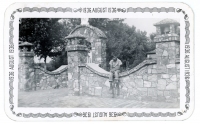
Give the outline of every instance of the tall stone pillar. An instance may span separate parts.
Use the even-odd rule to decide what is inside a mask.
[[[26,91],[33,90],[35,88],[34,75],[34,53],[31,47],[32,47],[32,44],[27,42],[22,42],[24,43],[19,44],[19,59],[18,70],[19,68],[18,73],[18,81],[19,79],[18,85],[18,89],[21,91]]]
[[[86,42],[88,42],[84,40],[84,37],[67,37],[68,39],[67,47],[66,47],[68,58],[68,87],[70,91],[69,95],[80,95],[82,91],[82,88],[80,82],[79,65],[85,64],[87,61],[88,47],[87,49]]]
[[[166,100],[167,101],[172,102],[176,102],[177,101],[179,97],[179,93],[178,93],[180,85],[179,82],[180,75],[179,68],[180,64],[179,60],[180,56],[180,40],[179,35],[175,34],[175,25],[177,26],[181,25],[179,23],[173,20],[171,20],[165,19],[155,25],[157,27],[163,27],[163,31],[165,28],[169,28],[170,30],[170,34],[160,34],[158,33],[155,38],[156,46],[157,66],[157,74],[158,78],[157,83],[157,87],[159,94],[163,94],[163,96]]]
[[[164,42],[156,42],[156,47],[157,63],[157,71],[158,73],[162,73],[175,74],[176,72],[176,68],[175,70],[176,64],[175,66],[176,62],[176,59],[178,59],[179,53],[179,47],[180,43],[177,41],[176,41],[170,40],[172,41]]]

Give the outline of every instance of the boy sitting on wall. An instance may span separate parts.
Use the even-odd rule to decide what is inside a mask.
[[[120,67],[122,64],[121,60],[118,59],[117,56],[118,55],[112,54],[113,59],[109,62],[110,68],[109,83],[110,81],[110,89],[111,91],[113,87],[112,84],[113,80],[114,82],[113,75],[115,78],[116,83],[120,82],[119,81],[119,77]]]

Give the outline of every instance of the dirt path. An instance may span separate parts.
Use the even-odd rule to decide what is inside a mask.
[[[171,103],[159,102],[155,102],[151,101],[151,102],[122,99],[116,98],[106,98],[90,96],[68,96],[68,93],[66,88],[62,88],[64,89],[53,89],[36,91],[26,92],[19,92],[18,106],[21,107],[55,107],[64,108],[62,107],[69,108],[177,108],[179,107],[179,103]]]

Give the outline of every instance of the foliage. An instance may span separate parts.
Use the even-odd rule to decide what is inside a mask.
[[[150,40],[153,41],[156,35],[156,33],[151,33],[150,36]]]
[[[19,41],[26,41],[30,42],[34,44],[34,50],[35,54],[41,58],[45,58],[44,59],[45,64],[47,56],[52,58],[51,62],[47,66],[48,70],[54,70],[60,66],[64,64],[65,66],[67,63],[67,54],[64,49],[66,45],[65,42],[65,37],[78,25],[80,25],[80,19],[76,18],[67,19],[45,18],[25,18],[21,20],[19,27],[20,30],[19,35]],[[155,35],[153,32],[150,36],[151,41],[147,36],[145,31],[136,30],[136,27],[134,26],[131,27],[124,23],[123,24],[124,19],[117,18],[113,19],[103,18],[89,18],[89,24],[102,30],[106,35],[108,39],[107,46],[107,55],[106,59],[108,64],[112,58],[111,54],[114,53],[118,54],[118,58],[122,60],[123,64],[123,70],[134,67],[141,62],[146,58],[146,52],[150,51],[155,49],[155,43],[151,42]]]
[[[67,65],[68,64],[67,61],[67,52],[66,52],[63,50],[61,55],[58,56],[52,59],[47,65],[47,70],[52,71],[58,68],[62,65]]]
[[[56,18],[22,18],[21,20],[20,18],[19,33],[19,40],[22,41],[27,41],[34,44],[34,52],[40,59],[43,58],[45,63],[48,56],[54,59],[58,56],[62,54],[61,52],[65,47],[65,36],[69,34],[69,33],[76,25],[80,24],[80,19],[61,19],[63,20]]]
[[[89,20],[90,25],[91,25],[100,29],[105,33],[108,39],[107,46],[107,64],[112,58],[112,53],[118,54],[118,58],[123,62],[122,68],[123,70],[134,67],[135,66],[141,62],[146,58],[146,52],[150,51],[155,49],[155,43],[151,42],[148,42],[148,37],[145,35],[148,34],[144,31],[136,30],[136,27],[134,26],[131,27],[124,23],[123,24],[124,19],[109,19],[103,18],[99,19],[93,18]]]
[[[26,19],[21,19],[21,22],[19,27],[20,31],[19,38],[20,36],[20,40],[30,42],[34,44],[34,52],[40,59],[43,58],[44,58],[44,62],[46,63],[46,59],[48,55],[50,57],[57,56],[59,53],[60,52],[56,50],[59,46],[60,48],[60,44],[62,44],[63,40],[61,36],[60,37],[61,27],[58,23],[58,19],[36,18],[27,19],[29,18]]]

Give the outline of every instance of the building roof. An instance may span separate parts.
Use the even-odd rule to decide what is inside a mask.
[[[179,26],[181,24],[175,20],[171,19],[163,19],[165,20],[161,20],[161,21],[154,24],[154,26],[157,26],[169,24],[174,24]]]
[[[22,42],[22,43],[18,45],[20,46],[33,46],[33,44],[28,42]]]
[[[105,34],[103,33],[104,32],[99,29],[90,25],[80,25],[78,26],[70,32],[70,34],[65,38],[75,37],[79,35],[78,33],[74,33],[77,29],[81,28],[85,28],[85,27],[90,29],[93,30],[96,35],[100,38],[107,38]],[[84,36],[83,34],[82,36]],[[87,37],[86,35],[85,37]]]

